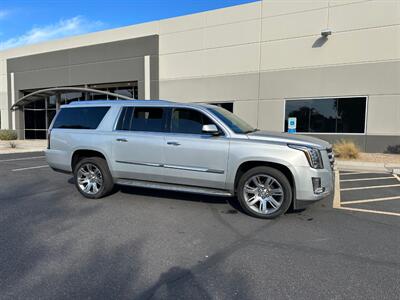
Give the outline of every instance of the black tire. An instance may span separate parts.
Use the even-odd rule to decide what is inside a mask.
[[[239,203],[245,212],[250,215],[254,217],[265,219],[272,219],[277,217],[285,213],[289,209],[292,199],[293,192],[290,184],[286,176],[280,171],[274,168],[264,166],[260,166],[251,169],[244,173],[239,180],[236,192]],[[246,200],[244,190],[245,185],[252,177],[259,176],[267,176],[271,177],[276,180],[279,184],[284,194],[280,197],[279,197],[281,205],[277,210],[268,214],[260,213],[251,208],[251,207]],[[271,206],[271,212],[273,209]]]
[[[84,158],[75,165],[73,173],[75,186],[82,195],[87,198],[92,199],[98,199],[103,197],[109,194],[113,190],[114,184],[113,179],[108,167],[106,160],[102,158],[98,157],[93,157],[89,158]],[[98,189],[96,193],[93,192],[93,188],[92,191],[86,192],[81,188],[78,182],[78,174],[80,169],[85,166],[92,165],[96,167],[100,171],[102,180],[102,185]]]

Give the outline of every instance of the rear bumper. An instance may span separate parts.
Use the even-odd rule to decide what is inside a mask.
[[[70,163],[70,159],[69,155],[65,151],[61,151],[57,150],[47,149],[45,152],[46,160],[50,167],[55,170],[66,173],[71,173],[72,171]]]

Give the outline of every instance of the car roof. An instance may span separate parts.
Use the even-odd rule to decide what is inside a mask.
[[[164,100],[106,100],[94,100],[92,101],[74,101],[68,104],[62,105],[61,108],[79,107],[100,106],[147,106],[145,107],[151,106],[174,107],[203,107],[209,105],[198,103],[182,103]]]

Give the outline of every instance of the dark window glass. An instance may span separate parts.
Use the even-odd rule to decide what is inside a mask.
[[[46,139],[47,137],[47,131],[45,130],[25,130],[25,139]]]
[[[61,104],[69,104],[70,102],[77,101],[81,101],[85,100],[85,94],[81,92],[71,92],[69,93],[65,93],[61,94]]]
[[[324,99],[322,100],[312,100],[310,103],[310,129],[309,127],[310,132],[336,132],[337,110],[337,99]]]
[[[286,101],[286,110],[285,127],[285,131],[289,130],[288,129],[288,118],[291,117],[295,117],[297,120],[297,126],[296,130],[299,132],[309,132],[310,124],[310,114],[309,101],[299,101],[295,100],[297,101]]]
[[[48,110],[47,113],[48,123],[48,125],[49,127],[56,114],[56,110]]]
[[[26,109],[25,111],[24,109],[25,127],[27,129],[46,129],[46,110],[30,110]]]
[[[337,132],[344,133],[364,133],[365,124],[365,120],[366,102],[365,98],[354,98],[350,99],[338,99],[338,113]]]
[[[89,95],[89,100],[107,100],[107,95],[100,93],[90,92]]]
[[[25,104],[25,108],[32,109],[45,109],[45,100],[46,102],[45,98],[37,100],[36,100],[27,104],[26,106]]]
[[[73,108],[63,108],[58,115],[54,123],[53,128],[58,128],[81,129],[96,129],[100,123],[103,119],[110,107],[75,107]]]
[[[112,92],[119,95],[122,95],[127,97],[134,98],[134,93],[133,88],[117,88]]]
[[[130,130],[133,116],[133,107],[124,107],[121,112],[117,125],[116,129],[119,130]]]
[[[171,132],[177,133],[196,134],[202,134],[202,129],[203,125],[215,124],[207,116],[200,112],[192,109],[176,108],[178,109],[174,109],[171,118]]]
[[[165,112],[163,108],[157,108],[149,107],[151,108],[141,107],[134,107],[133,119],[131,125],[131,131],[142,131],[161,132],[165,131],[166,126],[165,117]]]
[[[365,124],[366,102],[366,97],[360,97],[358,98],[336,98],[324,99],[302,100],[294,100],[286,101],[285,131],[288,131],[288,117],[295,117],[297,120],[296,132],[341,133],[364,133]]]
[[[50,109],[54,109],[56,108],[56,104],[57,96],[55,95],[51,96],[48,99],[47,108]]]
[[[221,103],[210,103],[210,104],[218,106],[223,108],[227,110],[228,111],[233,113],[233,102],[223,102]]]

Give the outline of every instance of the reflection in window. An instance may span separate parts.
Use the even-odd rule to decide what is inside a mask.
[[[68,104],[74,101],[81,101],[85,100],[85,94],[82,92],[72,92],[68,93],[62,93],[61,96],[61,104]]]
[[[301,132],[336,133],[364,133],[365,129],[366,101],[366,97],[355,97],[353,98],[337,98],[321,99],[299,100],[290,100],[286,101],[285,113],[285,131],[288,131],[288,127],[287,123],[289,117],[295,117],[297,120],[296,132]]]

